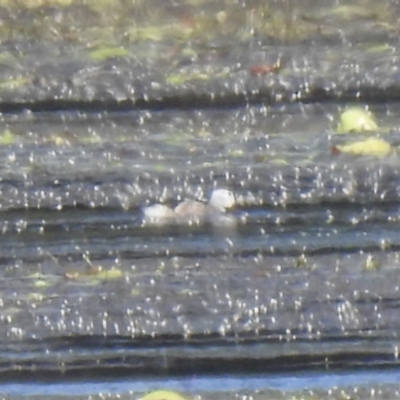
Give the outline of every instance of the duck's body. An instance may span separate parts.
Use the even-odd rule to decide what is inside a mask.
[[[173,209],[172,209],[165,205],[157,204],[147,207],[143,210],[146,220],[170,222],[175,221],[190,220],[195,219],[199,221],[208,221],[213,222],[214,218],[223,214],[234,205],[235,201],[234,195],[231,191],[224,189],[217,189],[212,192],[211,198],[208,203],[187,199],[180,203]]]
[[[174,210],[175,214],[179,217],[191,217],[205,215],[207,212],[207,205],[201,202],[187,199],[177,205]]]
[[[143,213],[146,220],[152,221],[168,219],[172,219],[176,217],[175,211],[165,205],[159,204],[154,204],[154,205],[147,207],[143,209]]]

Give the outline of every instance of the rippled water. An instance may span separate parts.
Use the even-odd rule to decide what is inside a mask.
[[[12,399],[33,395],[39,398],[139,398],[143,392],[160,387],[179,390],[196,398],[256,400],[265,398],[390,399],[399,397],[399,317],[400,203],[398,47],[398,0],[388,0],[378,7],[372,2],[303,2],[284,1],[175,2],[116,2],[112,10],[76,2],[61,9],[46,4],[42,7],[2,4],[0,19],[0,227],[0,392]],[[173,207],[185,198],[206,201],[215,187],[233,190],[237,204],[227,215],[236,223],[222,226],[213,222],[153,224],[143,221],[143,208],[157,202]],[[340,112],[355,104],[367,107],[377,116],[378,132],[343,135],[335,133]],[[338,154],[336,147],[370,137],[381,137],[394,148],[386,157]]]
[[[355,372],[349,373],[312,374],[280,374],[272,376],[251,376],[244,375],[240,377],[212,377],[214,376],[184,378],[160,379],[144,379],[138,382],[128,380],[96,383],[90,382],[51,384],[46,385],[40,384],[6,384],[1,387],[3,391],[12,396],[41,396],[46,395],[61,398],[67,389],[69,396],[89,396],[95,393],[106,393],[111,396],[123,393],[144,393],[150,390],[156,390],[160,388],[188,393],[202,393],[204,397],[217,396],[221,398],[226,398],[233,393],[243,392],[243,396],[256,394],[260,391],[265,391],[267,387],[269,392],[278,391],[295,395],[296,391],[302,391],[306,388],[319,394],[321,398],[327,397],[328,391],[335,392],[332,388],[337,387],[342,388],[343,392],[356,393],[363,391],[374,397],[374,390],[379,393],[378,385],[385,384],[390,395],[393,399],[399,396],[394,389],[399,380],[399,374],[395,372],[377,372],[373,373],[365,372],[359,373]],[[361,387],[367,381],[371,386],[368,393],[367,388]]]
[[[343,106],[312,105],[181,111],[141,111],[116,114],[28,114],[18,118],[4,116],[5,127],[16,134],[14,143],[2,145],[0,214],[2,272],[0,314],[2,390],[10,394],[40,393],[57,394],[45,382],[72,384],[77,380],[121,382],[122,388],[141,391],[155,387],[148,378],[160,375],[183,379],[176,386],[160,379],[155,385],[187,390],[185,383],[197,376],[200,383],[189,391],[220,390],[231,379],[232,390],[274,388],[291,390],[306,387],[327,387],[341,384],[334,371],[344,370],[343,384],[352,386],[352,373],[362,367],[372,371],[355,377],[357,384],[397,383],[397,369],[386,373],[381,369],[398,366],[399,238],[399,170],[397,152],[384,159],[331,154],[331,147],[345,140],[335,133],[337,116]],[[237,224],[222,228],[208,224],[152,225],[143,223],[142,207],[157,202],[173,205],[183,198],[207,199],[213,187],[226,187],[234,192],[238,203],[231,212]],[[379,121],[391,131],[383,136],[396,147],[399,141],[397,104],[373,107]],[[307,372],[296,384],[273,374]],[[321,376],[324,384],[315,386],[314,373],[328,368],[333,372]],[[92,391],[109,391],[107,384],[96,383]],[[134,374],[143,379],[143,384],[123,380]],[[258,381],[245,377],[249,374],[267,374]],[[43,382],[42,387],[25,386],[32,381]],[[81,394],[87,393],[86,385],[81,387]]]

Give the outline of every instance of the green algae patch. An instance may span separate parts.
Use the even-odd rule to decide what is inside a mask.
[[[193,139],[192,134],[180,131],[176,132],[168,133],[162,140],[166,145],[171,146],[182,148],[186,148],[190,145],[187,144]]]
[[[228,154],[231,157],[237,158],[245,156],[245,152],[241,149],[233,149],[229,151]]]
[[[75,135],[68,131],[63,131],[65,132],[60,132],[52,134],[45,140],[45,143],[52,144],[58,146],[71,146],[78,143],[78,139]]]
[[[353,133],[367,132],[374,131],[378,131],[379,129],[374,116],[372,113],[360,107],[352,107],[342,112],[339,118],[339,122],[337,127],[336,132],[340,134]]]
[[[263,153],[258,153],[260,154],[255,154],[253,157],[253,162],[257,164],[262,164],[267,163],[279,166],[287,166],[291,164],[284,158],[279,158]]]
[[[90,52],[89,55],[90,58],[96,61],[104,61],[110,58],[112,58],[125,57],[129,55],[129,53],[126,48],[120,47],[101,47],[97,49]]]
[[[10,91],[26,85],[31,83],[32,81],[30,77],[20,76],[22,77],[18,77],[6,80],[0,80],[0,91],[3,90],[8,90]]]
[[[147,394],[139,400],[188,400],[188,399],[177,392],[165,390],[156,390]]]
[[[164,164],[157,163],[152,166],[152,170],[158,172],[163,172],[167,171],[169,167],[168,166]]]
[[[46,295],[45,297],[43,294],[36,292],[32,292],[27,295],[27,300],[33,302],[41,302],[46,299]]]
[[[357,156],[368,156],[383,157],[388,155],[393,152],[393,148],[391,144],[379,138],[372,137],[365,140],[355,142],[343,145],[337,145],[332,148],[332,153],[337,154],[342,153]]]
[[[375,20],[376,19],[384,19],[388,17],[388,10],[381,6],[377,6],[371,7],[370,4],[367,8],[365,5],[349,4],[344,4],[333,7],[325,12],[323,16],[326,17],[336,17],[343,20],[352,20],[358,18]]]
[[[99,272],[94,275],[96,279],[110,281],[108,280],[113,280],[122,278],[123,276],[123,274],[121,270],[116,268],[112,268],[108,270],[103,270]]]
[[[112,268],[107,270],[102,268],[101,266],[95,266],[93,265],[85,271],[81,272],[77,271],[69,271],[64,274],[65,278],[72,280],[83,280],[88,281],[94,283],[98,283],[98,281],[107,281],[119,279],[124,276],[123,272],[117,268]]]
[[[375,271],[379,269],[382,265],[381,264],[373,255],[369,254],[364,263],[363,268],[367,271]]]
[[[212,77],[211,76],[205,73],[197,72],[192,72],[188,73],[178,73],[169,75],[166,79],[167,84],[177,85],[175,86],[181,85],[187,82],[203,80],[204,81],[208,80]]]
[[[0,64],[5,65],[12,65],[16,64],[17,60],[16,57],[9,52],[7,51],[2,51],[4,52],[0,52]]]
[[[360,48],[365,51],[365,53],[373,54],[388,53],[392,53],[395,51],[395,47],[392,46],[387,43],[377,43],[373,44],[364,45]]]
[[[22,7],[29,9],[32,9],[47,6],[54,6],[52,7],[58,6],[65,7],[70,6],[73,2],[73,0],[20,0],[16,1],[10,0],[0,0],[0,6],[6,7],[12,5],[12,3],[15,3],[15,6]]]
[[[6,129],[0,135],[0,145],[9,145],[15,143],[15,136],[10,130]]]
[[[56,283],[57,277],[53,275],[45,275],[39,272],[27,276],[28,279],[32,281],[33,286],[36,288],[44,288],[52,286]]]

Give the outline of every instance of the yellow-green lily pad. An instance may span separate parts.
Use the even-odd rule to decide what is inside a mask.
[[[187,400],[185,397],[178,393],[173,391],[163,390],[156,390],[147,394],[139,400]]]
[[[372,131],[376,131],[379,129],[377,124],[375,118],[372,113],[360,107],[353,107],[344,111],[340,116],[339,122],[336,131],[341,134],[348,133],[355,133]]]
[[[354,142],[349,144],[333,146],[335,147],[332,150],[333,153],[343,153],[358,156],[370,156],[383,157],[390,154],[393,150],[391,144],[379,138],[372,137],[365,140],[361,141]]]
[[[10,130],[6,129],[0,136],[0,145],[4,145],[13,144],[15,141],[15,136]]]

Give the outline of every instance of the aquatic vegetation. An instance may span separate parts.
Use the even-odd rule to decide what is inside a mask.
[[[82,256],[83,260],[87,263],[87,268],[83,271],[76,271],[78,270],[71,271],[67,271],[64,275],[64,277],[70,280],[77,280],[82,279],[90,284],[96,284],[100,281],[108,281],[122,278],[124,275],[121,269],[114,266],[108,269],[104,268],[102,265],[94,264],[90,259],[88,254],[84,253]]]
[[[34,292],[27,294],[27,299],[32,302],[43,302],[41,301],[45,300],[46,296],[43,295],[43,294],[35,292]]]
[[[15,2],[11,0],[0,0],[0,5],[4,7],[4,6],[8,6],[13,4],[11,3],[15,3],[15,6],[24,7],[30,9],[37,8],[50,5],[55,6],[59,6],[63,7],[70,6],[73,2],[75,0],[19,0]]]
[[[289,161],[283,158],[279,158],[275,156],[271,157],[272,156],[265,153],[256,153],[258,154],[254,154],[252,158],[255,163],[260,164],[268,163],[276,165],[282,165],[282,166],[286,165],[290,165]]]
[[[310,269],[310,265],[309,260],[308,260],[306,255],[304,254],[302,254],[294,260],[294,265],[296,268],[309,269]]]
[[[42,288],[49,287],[54,285],[58,279],[55,275],[46,275],[39,272],[27,276],[28,279],[31,280],[33,286],[37,288]]]
[[[57,100],[54,112],[3,113],[4,143],[18,143],[2,149],[1,177],[2,291],[4,306],[18,306],[22,315],[2,330],[26,328],[26,337],[38,339],[38,353],[29,353],[23,362],[35,375],[42,365],[69,376],[92,364],[104,377],[109,366],[114,372],[140,369],[161,368],[155,374],[174,371],[193,361],[193,375],[200,355],[204,366],[208,356],[230,361],[231,347],[218,344],[241,342],[238,357],[246,357],[246,347],[250,342],[248,369],[275,369],[263,356],[286,357],[297,353],[308,363],[308,349],[324,368],[328,339],[329,362],[340,363],[345,343],[356,335],[360,339],[353,355],[345,354],[345,363],[368,363],[371,340],[389,337],[397,328],[393,312],[397,292],[389,274],[364,273],[365,250],[375,252],[381,240],[394,244],[398,220],[397,155],[386,162],[342,156],[333,160],[327,153],[332,140],[337,140],[333,153],[380,156],[393,152],[391,144],[376,138],[352,143],[332,134],[332,117],[343,106],[335,101],[290,103],[285,95],[317,91],[321,87],[341,96],[330,58],[314,47],[326,41],[312,40],[318,24],[303,21],[297,10],[286,16],[284,8],[274,15],[274,6],[286,2],[208,2],[200,0],[163,2],[116,0],[117,13],[126,5],[126,15],[109,15],[110,27],[105,23],[112,1],[81,1],[63,15],[49,7],[27,13],[39,33],[32,36],[34,45],[55,30],[55,40],[62,40],[74,31],[80,46],[45,41],[50,52],[32,54],[32,87],[16,86],[13,98],[4,90],[1,94],[21,102],[32,94]],[[204,188],[229,187],[240,195],[236,212],[226,213],[224,207],[206,207]],[[170,213],[174,226],[142,226],[141,207],[151,199],[158,202],[151,211]],[[380,120],[399,121],[396,105],[373,103]],[[143,396],[141,400],[185,400],[186,395],[160,389]],[[343,88],[349,75],[353,77],[352,53],[337,62]],[[378,130],[376,120],[372,123],[361,121],[340,128],[352,132]],[[25,59],[14,67],[5,55],[5,76],[23,73]],[[79,11],[92,17],[90,27],[68,24]],[[192,108],[191,93],[218,101]],[[45,339],[62,337],[63,352],[52,346],[45,352]],[[38,275],[28,279],[24,275],[37,270],[38,261],[54,278]],[[222,230],[212,224],[236,220],[238,229]],[[48,249],[58,256],[61,263],[43,261],[43,251]],[[16,57],[33,50],[14,39]],[[85,266],[80,257],[83,251],[91,252],[94,261]],[[218,100],[224,95],[233,100],[231,107],[219,107]],[[338,57],[345,38],[332,48],[332,57]],[[49,8],[59,22],[54,29],[46,12]],[[278,53],[284,54],[288,64],[274,63]],[[279,105],[263,102],[273,92]],[[272,348],[256,345],[266,338],[272,340]],[[192,217],[200,220],[201,226],[186,227]],[[127,95],[133,100],[117,103],[117,113],[112,104]],[[160,103],[167,95],[182,102]],[[373,271],[376,263],[367,260],[365,268]],[[13,363],[22,359],[22,352],[10,357]],[[354,52],[375,59],[354,46]],[[141,110],[141,95],[149,99]],[[181,203],[175,208],[169,206],[174,199]],[[178,21],[182,25],[173,29],[171,21]],[[148,353],[147,343],[158,348]],[[57,106],[66,103],[67,113]],[[398,131],[389,139],[396,143]],[[185,357],[184,365],[173,361]],[[20,351],[20,342],[10,347]],[[308,47],[314,53],[308,60]],[[128,110],[119,113],[120,104]],[[379,354],[371,355],[379,363]],[[296,398],[313,398],[305,394]]]
[[[7,145],[15,143],[15,136],[9,129],[5,129],[0,135],[0,145]]]
[[[372,131],[378,131],[378,126],[372,113],[362,108],[358,107],[352,107],[341,113],[336,131],[339,133],[352,133]]]
[[[14,55],[7,51],[3,51],[1,52],[0,53],[0,64],[10,65],[14,65],[17,61],[16,57]]]
[[[216,71],[208,69],[204,69],[200,71],[187,71],[175,73],[170,75],[166,77],[166,82],[173,85],[181,85],[187,82],[193,82],[191,81],[201,80],[206,81],[215,78],[220,77],[218,78],[229,76],[230,68],[223,68],[222,70]]]
[[[181,85],[189,81],[202,80],[208,80],[212,77],[211,76],[207,74],[199,72],[190,72],[186,73],[178,73],[170,75],[166,77],[166,82],[173,85]]]
[[[82,272],[78,271],[69,271],[64,274],[65,278],[72,280],[77,280],[81,279],[88,280],[94,283],[101,281],[108,281],[122,278],[124,276],[123,271],[117,268],[105,269],[101,267],[94,267]]]
[[[51,143],[57,146],[61,146],[63,145],[70,146],[73,144],[79,143],[77,137],[70,132],[69,131],[65,131],[63,132],[51,134],[46,141],[47,143]]]
[[[120,44],[122,38],[131,42],[153,41],[157,42],[172,40],[181,44],[188,41],[210,42],[222,37],[235,37],[240,41],[246,41],[255,36],[282,41],[297,41],[325,34],[321,19],[330,18],[347,21],[364,18],[379,22],[382,26],[387,25],[388,29],[396,29],[396,24],[391,21],[390,6],[378,7],[373,4],[341,5],[325,8],[320,12],[315,13],[307,7],[303,8],[294,2],[287,1],[281,2],[256,2],[244,7],[236,2],[221,2],[219,7],[210,6],[211,2],[205,0],[195,1],[177,1],[174,13],[162,3],[157,4],[140,0],[133,1],[117,0],[21,0],[17,1],[7,0],[0,0],[0,5],[16,14],[21,10],[29,10],[33,16],[21,26],[14,20],[10,21],[4,20],[0,35],[1,39],[11,36],[45,38],[51,40],[62,40],[86,44],[95,42],[113,44]],[[66,15],[59,19],[54,17],[51,11],[58,8]],[[77,6],[84,20],[75,17]],[[94,28],[97,32],[96,38],[90,33]]]
[[[389,43],[367,43],[369,44],[364,44],[360,47],[366,52],[364,53],[369,53],[374,54],[374,53],[378,54],[383,53],[391,53],[395,51],[396,50],[393,46],[388,44]]]
[[[112,268],[107,270],[103,269],[93,274],[94,273],[90,274],[93,275],[96,279],[101,280],[108,281],[122,278],[124,276],[122,270],[117,268]]]
[[[109,47],[103,46],[105,47],[100,47],[94,50],[89,53],[89,57],[96,61],[104,61],[110,58],[123,57],[125,57],[129,55],[129,54],[128,50],[122,47]]]
[[[20,77],[12,78],[5,80],[0,81],[0,91],[2,90],[6,90],[10,91],[20,87],[29,84],[33,80],[29,77],[21,76]]]
[[[381,263],[371,254],[369,254],[365,261],[364,268],[366,270],[370,271],[374,271],[378,269],[381,265]]]
[[[156,390],[147,394],[140,399],[141,400],[187,400],[187,398],[178,393],[178,392],[166,390]]]
[[[335,154],[343,153],[358,156],[370,156],[383,157],[389,155],[393,150],[391,144],[379,138],[373,137],[367,139],[343,145],[337,145],[332,148],[332,153]]]
[[[239,157],[243,157],[245,154],[245,152],[241,149],[233,149],[231,150],[230,150],[228,154],[229,154],[230,157],[239,158]]]
[[[367,6],[360,4],[341,4],[343,5],[338,5],[324,11],[320,16],[328,17],[328,16],[332,17],[333,16],[337,17],[341,19],[350,20],[357,18],[370,19],[386,19],[388,16],[388,12],[386,7],[371,5]]]

